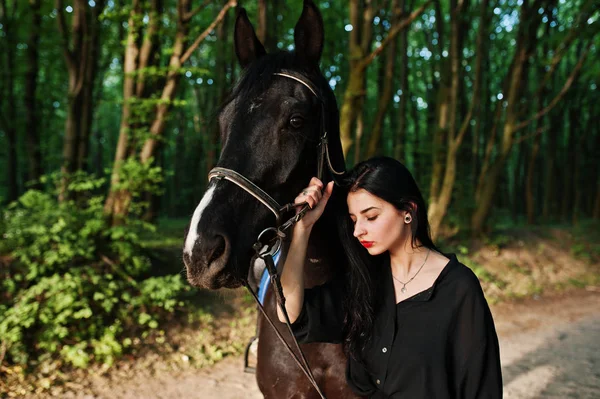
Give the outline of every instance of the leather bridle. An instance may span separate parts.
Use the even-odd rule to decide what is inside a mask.
[[[286,321],[286,325],[291,335],[296,348],[300,354],[299,358],[268,316],[257,296],[246,280],[244,284],[256,301],[260,310],[288,351],[319,394],[321,398],[325,398],[314,377],[306,358],[293,333],[289,317],[285,308],[285,299],[281,285],[278,272],[272,257],[280,248],[287,231],[299,221],[310,209],[309,205],[305,203],[297,205],[292,203],[282,206],[271,196],[243,175],[231,169],[220,167],[215,167],[208,174],[209,182],[214,179],[219,180],[224,179],[233,183],[251,195],[272,212],[276,218],[276,226],[267,228],[260,233],[253,247],[255,254],[251,262],[251,267],[258,258],[262,259],[270,276],[271,284],[275,293],[278,305]],[[323,99],[319,96],[316,88],[302,75],[290,70],[284,70],[273,74],[294,80],[306,87],[319,101],[321,105],[321,118],[317,173],[317,177],[322,181],[325,164],[332,175],[333,180],[344,175],[345,171],[339,172],[334,169],[329,155],[328,138],[325,120],[325,105]],[[293,210],[297,206],[302,206],[301,210],[295,215],[283,222],[285,214]],[[266,236],[273,235],[270,239]]]

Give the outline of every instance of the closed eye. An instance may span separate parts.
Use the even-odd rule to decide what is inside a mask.
[[[377,219],[378,215],[373,216],[366,219],[369,221],[373,221]]]

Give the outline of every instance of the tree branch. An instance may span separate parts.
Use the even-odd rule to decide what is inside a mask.
[[[188,22],[197,14],[205,8],[210,4],[212,3],[212,0],[205,0],[204,3],[192,10],[184,14],[182,18],[183,22]]]
[[[533,133],[528,135],[522,136],[513,143],[518,144],[530,138],[535,137],[543,133],[549,129],[549,126],[543,126],[539,128]]]
[[[159,30],[159,20],[160,18],[157,0],[153,0],[151,3],[151,10],[149,13],[149,19],[143,41],[139,51],[138,64],[139,75],[137,76],[136,91],[136,96],[141,97],[143,94],[145,86],[145,68],[147,68],[150,60],[154,52],[154,48],[155,38]]]
[[[513,133],[527,126],[532,122],[540,118],[545,115],[556,106],[570,88],[577,77],[579,72],[580,71],[587,56],[593,43],[594,42],[590,40],[584,51],[580,57],[575,67],[563,86],[561,90],[547,106],[538,112],[531,118],[516,125],[514,129],[513,128]]]
[[[204,32],[202,32],[194,42],[185,52],[182,56],[180,60],[180,64],[183,65],[200,44],[212,31],[224,18],[226,14],[229,9],[237,6],[237,0],[229,0],[221,10],[213,22],[208,26]]]
[[[423,13],[426,8],[431,2],[433,0],[429,0],[418,9],[412,13],[406,18],[401,21],[398,25],[392,27],[388,33],[386,37],[381,43],[379,47],[374,50],[366,57],[361,61],[361,67],[364,68],[370,64],[401,31],[409,26],[417,17]]]
[[[570,31],[560,43],[553,52],[554,55],[552,59],[548,64],[549,68],[545,74],[534,96],[534,97],[538,97],[552,76],[560,62],[573,42],[579,37],[581,32],[585,30],[587,26],[587,20],[591,14],[588,9],[588,8],[593,1],[589,0],[582,6],[582,11],[578,16],[576,22],[573,26]],[[596,22],[595,34],[599,29],[600,23]]]

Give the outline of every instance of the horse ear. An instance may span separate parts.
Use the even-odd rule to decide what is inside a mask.
[[[295,27],[294,37],[295,41],[295,52],[300,58],[318,66],[323,49],[324,35],[323,20],[320,12],[312,0],[304,0],[303,11]]]
[[[244,8],[240,8],[236,20],[234,38],[236,55],[242,68],[246,68],[251,62],[267,54],[262,44],[257,37],[250,21]]]

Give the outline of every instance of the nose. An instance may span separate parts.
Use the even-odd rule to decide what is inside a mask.
[[[358,238],[366,233],[359,221],[357,221],[354,226],[354,230],[353,233],[354,237]]]
[[[200,239],[199,245],[196,245],[193,252],[193,256],[199,257],[203,257],[207,266],[212,267],[216,266],[225,253],[226,244],[226,240],[224,236],[217,233],[203,235],[205,236]]]
[[[184,253],[184,261],[188,267],[190,267],[201,273],[215,273],[223,269],[227,262],[227,256],[228,240],[226,236],[218,232],[205,232],[199,234],[193,247],[191,254]]]

